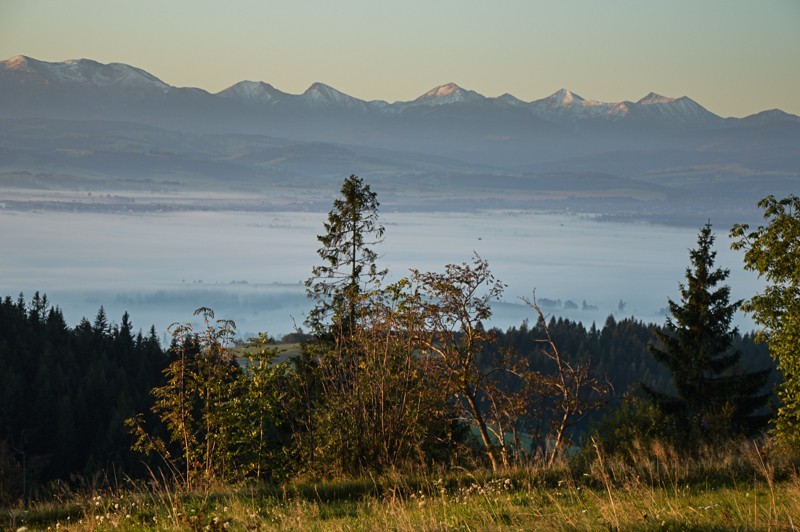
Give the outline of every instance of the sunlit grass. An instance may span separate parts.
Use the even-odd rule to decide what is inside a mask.
[[[678,459],[670,449],[655,446],[634,459],[604,457],[587,465],[561,463],[551,470],[538,467],[518,468],[498,473],[458,469],[414,474],[391,473],[360,478],[324,480],[299,479],[280,486],[249,485],[208,487],[203,491],[183,492],[164,482],[132,483],[123,489],[57,496],[47,502],[31,503],[27,509],[17,508],[7,511],[7,528],[86,530],[226,530],[521,530],[622,529],[626,530],[701,529],[793,530],[800,525],[800,477],[792,464],[780,463],[780,470],[763,460],[758,449],[694,459]]]
[[[382,529],[423,530],[458,529],[585,529],[608,528],[635,529],[687,528],[710,529],[791,529],[800,524],[800,484],[795,480],[777,484],[773,492],[764,482],[736,488],[707,488],[685,487],[674,489],[661,487],[615,488],[609,495],[602,489],[563,485],[557,488],[520,489],[499,480],[495,483],[475,484],[437,493],[424,490],[406,495],[388,493],[383,495],[323,502],[299,496],[277,497],[240,490],[219,492],[212,495],[147,493],[100,494],[79,499],[67,506],[40,505],[23,514],[19,512],[12,518],[12,527],[29,526],[36,529],[96,530],[177,529],[373,530]]]

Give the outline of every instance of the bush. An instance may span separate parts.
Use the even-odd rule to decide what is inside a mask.
[[[674,442],[675,430],[674,425],[670,419],[664,415],[657,405],[648,399],[630,395],[624,398],[620,407],[610,412],[599,421],[594,431],[594,437],[605,454],[628,456],[642,447],[649,448],[654,441]]]

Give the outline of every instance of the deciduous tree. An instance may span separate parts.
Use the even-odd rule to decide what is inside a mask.
[[[568,429],[580,422],[591,412],[602,408],[613,392],[613,388],[609,382],[595,376],[590,369],[590,360],[571,360],[563,354],[552,337],[545,316],[533,297],[533,301],[526,301],[538,316],[537,329],[541,330],[543,336],[536,340],[543,347],[540,351],[554,369],[553,373],[543,373],[538,375],[538,385],[546,391],[542,395],[551,406],[549,416],[551,429],[545,452],[545,461],[548,467],[552,466],[565,444]]]
[[[146,453],[155,452],[161,455],[174,474],[188,487],[197,481],[226,477],[231,440],[231,425],[229,421],[232,394],[239,369],[230,348],[236,325],[230,320],[215,320],[214,311],[203,306],[194,312],[203,318],[204,328],[197,333],[191,323],[177,323],[170,326],[174,341],[170,349],[174,360],[164,371],[167,383],[152,390],[155,400],[152,410],[167,428],[167,442],[155,432],[149,433],[144,429],[141,414],[126,421],[137,439],[134,448]],[[176,446],[180,453],[172,452]]]
[[[776,359],[784,378],[784,383],[780,388],[778,394],[782,404],[778,409],[775,430],[780,442],[800,453],[800,197],[791,195],[781,200],[769,195],[758,203],[768,223],[753,230],[746,224],[736,225],[731,229],[732,248],[745,251],[744,260],[745,268],[756,272],[769,283],[762,293],[755,295],[742,306],[745,311],[751,313],[754,319],[762,328],[757,338],[768,342],[771,356]]]
[[[418,328],[414,334],[418,339],[424,357],[432,357],[442,375],[442,384],[461,418],[475,427],[493,470],[509,464],[509,452],[506,437],[513,424],[512,419],[524,413],[525,402],[517,399],[528,391],[526,379],[530,376],[523,359],[511,357],[488,367],[480,364],[479,359],[484,348],[494,338],[493,331],[485,329],[483,322],[492,316],[491,302],[500,299],[505,286],[493,276],[486,261],[475,254],[471,263],[448,264],[443,273],[412,270],[411,280],[415,287],[410,301],[418,314]],[[501,386],[498,381],[504,376],[512,376],[521,382],[515,387]]]

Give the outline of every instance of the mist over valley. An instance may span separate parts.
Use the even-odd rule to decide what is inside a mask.
[[[93,318],[101,304],[112,321],[119,322],[123,312],[128,311],[138,329],[155,324],[161,338],[171,322],[192,320],[192,311],[201,306],[214,308],[218,315],[235,321],[243,337],[265,330],[279,337],[302,325],[312,304],[307,300],[303,283],[319,260],[316,253],[324,212],[260,212],[187,210],[160,213],[70,212],[44,210],[12,211],[0,210],[0,248],[16,250],[1,259],[3,273],[0,291],[14,297],[22,290],[28,298],[38,289],[63,309],[67,321],[75,325],[82,317]],[[390,269],[390,282],[408,275],[411,267],[425,271],[440,271],[446,264],[468,261],[474,252],[488,261],[496,277],[508,285],[502,301],[495,304],[491,325],[505,329],[535,317],[520,298],[534,295],[548,314],[601,325],[609,314],[661,323],[668,297],[678,298],[677,286],[696,236],[694,228],[636,223],[601,222],[594,216],[526,211],[475,210],[467,212],[382,212],[381,219],[386,228],[385,241],[377,247],[381,264]],[[727,248],[725,232],[719,232],[719,263],[732,269],[733,297],[743,298],[758,289],[759,281],[739,266],[739,257]],[[736,321],[748,331],[753,325],[741,314]]]
[[[409,102],[362,102],[319,82],[300,95],[287,94],[263,82],[241,82],[214,95],[199,89],[174,87],[133,66],[81,60],[53,64],[18,55],[0,64],[0,211],[3,233],[3,293],[45,291],[72,322],[93,315],[101,304],[115,320],[127,309],[141,328],[154,323],[162,333],[171,322],[188,319],[197,306],[209,306],[238,323],[242,332],[284,334],[301,325],[309,305],[302,285],[316,261],[316,235],[344,176],[360,174],[378,194],[387,237],[378,250],[395,280],[414,268],[432,271],[479,253],[508,286],[504,301],[495,307],[496,326],[507,327],[533,317],[519,298],[535,292],[549,313],[600,324],[610,313],[661,322],[668,297],[674,297],[698,228],[709,220],[719,236],[720,263],[731,269],[734,294],[744,299],[759,285],[727,248],[726,234],[732,223],[757,222],[756,201],[768,194],[782,196],[796,191],[800,178],[800,118],[774,109],[743,118],[721,118],[688,97],[670,98],[651,93],[637,102],[602,103],[565,90],[528,103],[511,96],[487,97],[453,84],[439,86]]]

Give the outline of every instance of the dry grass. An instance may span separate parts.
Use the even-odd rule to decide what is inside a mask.
[[[379,477],[321,482],[298,481],[279,487],[220,487],[194,493],[178,492],[163,483],[137,484],[116,492],[102,492],[32,505],[26,513],[18,509],[7,512],[7,521],[0,526],[11,528],[82,530],[144,530],[153,528],[171,530],[514,530],[621,529],[625,530],[700,529],[796,530],[800,523],[800,477],[791,462],[766,458],[761,450],[751,445],[694,459],[679,459],[672,449],[658,444],[625,457],[596,456],[590,463],[559,464],[556,469],[531,468],[510,470],[498,475],[460,470],[419,475],[388,474]]]

